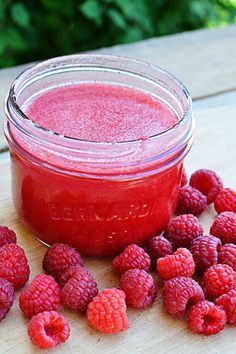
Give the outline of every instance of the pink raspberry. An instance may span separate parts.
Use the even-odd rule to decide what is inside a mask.
[[[184,247],[188,248],[196,237],[203,235],[203,228],[196,217],[194,215],[190,214],[185,214],[178,216],[169,221],[167,225],[165,230],[164,235],[168,240],[172,242],[172,243],[175,248]]]
[[[42,312],[47,311],[54,310],[58,310],[60,306],[60,288],[52,276],[43,274],[40,274],[35,277],[27,288],[20,294],[19,301],[19,305],[21,309],[25,316],[25,317],[30,318],[35,315]]]
[[[33,316],[28,325],[28,333],[31,340],[33,344],[42,349],[48,349],[56,346],[66,341],[69,337],[70,333],[70,329],[68,323],[64,317],[60,314],[55,311],[46,311]]]
[[[215,300],[215,304],[220,307],[226,312],[227,318],[227,323],[229,323],[231,325],[236,326],[236,290],[232,289],[234,290],[231,290],[227,293],[222,295]]]
[[[215,334],[219,332],[224,328],[226,321],[226,314],[224,310],[217,306],[213,303],[208,301],[200,301],[190,309],[188,320],[189,326],[193,332],[206,335],[210,335]]]
[[[83,266],[83,262],[81,257],[79,253],[73,248],[68,245],[60,243],[57,243],[50,247],[46,252],[43,259],[43,268],[46,274],[50,274],[51,275],[57,280],[64,271],[70,267],[78,265]]]
[[[206,169],[199,169],[192,174],[190,180],[190,186],[197,189],[203,194],[207,197],[207,204],[209,204],[213,202],[217,196],[219,192],[223,189],[223,183],[220,177],[214,172],[210,170]]]
[[[210,234],[215,236],[219,238],[221,240],[222,244],[231,243],[235,244],[236,242],[236,213],[230,212],[222,212],[216,219],[212,225],[210,229]]]
[[[0,247],[1,247],[6,244],[15,243],[17,242],[15,231],[11,230],[5,226],[0,226]]]
[[[170,242],[163,236],[156,236],[154,237],[148,241],[147,246],[147,251],[150,256],[152,263],[153,266],[156,267],[156,263],[157,259],[173,253],[172,246]]]
[[[228,243],[230,244],[225,244],[220,250],[218,260],[219,258],[219,263],[226,264],[227,264],[233,268],[236,273],[236,245],[232,244]]]
[[[161,279],[166,280],[168,280],[179,276],[183,276],[190,277],[193,275],[195,268],[195,264],[192,255],[189,250],[188,250],[184,248],[179,248],[176,252],[171,255],[168,255],[164,257],[157,260],[157,272],[161,278]]]
[[[86,311],[88,305],[94,297],[98,294],[98,290],[97,285],[92,275],[89,270],[84,267],[79,266],[75,267],[72,267],[68,269],[61,275],[60,280],[61,285],[67,278],[67,280],[62,289],[61,294],[61,302],[70,309],[83,312]]]
[[[152,304],[155,300],[157,295],[157,288],[151,275],[146,272],[146,271],[138,269],[130,269],[124,273],[121,277],[119,287],[125,292],[126,296],[126,303],[132,307],[139,309],[143,309],[147,307]]]
[[[113,288],[109,289],[104,289],[103,291],[93,298],[93,300],[89,303],[87,313],[88,320],[93,327],[97,330],[103,333],[116,333],[124,331],[128,328],[128,318],[126,312],[125,293],[121,290]]]
[[[222,189],[215,199],[214,206],[217,213],[219,214],[226,211],[230,211],[236,213],[236,191],[235,191],[230,188],[224,188],[226,189]]]
[[[10,310],[13,304],[14,300],[14,289],[13,287],[6,279],[0,278],[0,322],[5,318],[7,314]]]
[[[19,246],[13,243],[9,244],[6,244],[0,248],[0,278],[4,278],[10,282],[13,285],[14,289],[22,288],[28,280],[30,272],[27,259],[24,250]]]
[[[222,245],[220,239],[217,238],[213,236],[200,236],[194,240],[190,248],[190,252],[192,253],[193,257],[196,267],[197,271],[201,273],[205,271],[210,266],[218,263],[218,254],[220,249]]]
[[[185,169],[183,169],[182,177],[181,182],[181,187],[187,185],[188,181],[188,179],[187,174]]]
[[[125,249],[122,253],[113,259],[112,264],[113,269],[117,272],[121,274],[125,272],[130,269],[144,269],[142,270],[148,271],[150,266],[151,261],[149,255],[140,247],[134,244],[132,244],[125,248]]]
[[[207,204],[207,200],[205,196],[198,190],[190,186],[186,186],[184,187],[180,187],[179,192],[179,197],[176,211],[178,215],[179,214],[187,214],[200,215],[206,208]]]
[[[226,264],[216,264],[207,269],[204,275],[203,282],[204,280],[204,288],[206,296],[211,299],[214,299],[228,292],[232,289],[236,289],[236,273],[231,267]]]
[[[202,289],[198,283],[191,278],[187,277],[178,277],[169,280],[165,282],[163,289],[162,296],[163,300],[163,304],[167,312],[174,316],[181,317],[179,316],[184,316],[188,309],[199,301],[204,299],[204,294]]]

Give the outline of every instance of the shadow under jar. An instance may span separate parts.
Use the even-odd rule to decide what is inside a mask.
[[[143,62],[127,58],[103,55],[74,55],[51,59],[40,63],[23,72],[13,83],[6,101],[6,111],[5,134],[10,147],[12,175],[12,193],[15,206],[21,220],[37,239],[48,245],[58,242],[64,242],[78,249],[83,255],[94,256],[113,256],[132,243],[143,245],[149,238],[162,231],[168,221],[175,212],[183,167],[183,160],[192,144],[194,126],[191,97],[185,87],[174,77],[159,68]],[[174,126],[162,132],[144,139],[116,142],[102,142],[88,141],[64,136],[39,126],[23,113],[22,107],[28,100],[49,89],[61,86],[92,82],[124,86],[141,90],[167,105],[176,115],[178,120]]]

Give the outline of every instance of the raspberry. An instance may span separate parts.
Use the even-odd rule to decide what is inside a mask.
[[[189,313],[188,320],[189,325],[192,331],[200,334],[209,335],[215,334],[219,332],[224,328],[226,321],[226,314],[224,310],[217,306],[213,303],[209,301],[201,301],[194,305],[191,309]]]
[[[93,298],[93,300],[89,303],[87,313],[88,320],[93,327],[97,330],[104,333],[117,333],[126,330],[128,327],[128,318],[126,312],[125,293],[121,290],[113,288],[109,289],[104,289],[103,291]]]
[[[201,273],[205,271],[210,266],[218,263],[218,253],[222,245],[220,239],[213,236],[200,236],[194,240],[190,248],[190,252],[192,253],[193,257],[196,267],[197,271]]]
[[[226,264],[227,264],[233,268],[236,273],[236,245],[232,244],[226,244],[220,249],[219,256],[219,263]]]
[[[152,304],[155,300],[157,295],[157,288],[151,275],[146,272],[146,271],[138,269],[130,269],[121,276],[119,287],[125,292],[126,296],[126,303],[132,307],[139,309],[143,309],[148,306]]]
[[[67,269],[72,266],[74,266],[78,265],[83,266],[83,262],[81,257],[79,253],[73,248],[68,245],[60,243],[57,243],[50,247],[46,252],[43,259],[43,268],[46,274],[50,274],[51,275],[57,280],[58,280],[59,276]]]
[[[188,179],[187,174],[185,169],[183,169],[181,181],[181,187],[187,185],[188,181]]]
[[[17,242],[15,231],[11,230],[5,226],[0,226],[0,247],[1,247],[6,244],[15,243]]]
[[[236,289],[236,273],[231,267],[226,264],[216,264],[207,269],[205,273],[204,274],[204,279],[203,277],[205,293],[208,298],[213,299],[222,295],[226,293],[232,289]]]
[[[88,305],[93,298],[98,294],[98,290],[97,285],[92,275],[89,270],[84,267],[72,267],[66,270],[61,276],[61,283],[63,283],[63,279],[68,279],[63,288],[61,292],[61,301],[64,305],[73,310],[80,311],[82,312],[86,310]],[[73,275],[71,275],[73,271]]]
[[[229,243],[231,243],[235,244],[236,242],[236,213],[230,212],[222,212],[216,219],[212,225],[210,229],[210,234],[215,236],[221,239],[222,244]]]
[[[31,340],[36,346],[42,349],[46,349],[54,347],[66,341],[69,337],[70,333],[70,329],[68,323],[64,317],[60,314],[55,311],[46,311],[33,316],[28,325],[28,333]]]
[[[149,255],[140,247],[134,244],[132,244],[125,248],[125,249],[122,253],[115,258],[113,259],[112,264],[113,269],[117,272],[121,274],[130,269],[142,269],[146,271],[149,269],[151,260],[150,259]]]
[[[157,259],[173,253],[172,246],[170,242],[165,237],[161,236],[156,236],[154,237],[148,241],[147,246],[147,252],[150,256],[152,263],[153,266],[156,266],[156,263]]]
[[[52,276],[43,274],[38,274],[33,280],[29,286],[20,294],[19,301],[19,305],[22,311],[27,318],[30,318],[35,315],[44,311],[58,310],[60,306],[60,288]]]
[[[221,190],[216,199],[215,198],[214,206],[217,213],[220,214],[221,212],[230,211],[236,213],[236,191],[233,190],[229,188],[224,188],[226,189]]]
[[[14,289],[13,287],[6,279],[0,278],[0,322],[4,319],[12,306],[14,301]]]
[[[193,275],[195,268],[195,266],[192,255],[189,250],[188,250],[184,248],[180,248],[172,255],[168,255],[164,257],[157,260],[157,272],[159,275],[163,280],[167,280],[180,276],[184,276],[188,277]]]
[[[207,204],[207,200],[206,198],[201,192],[194,188],[190,186],[186,186],[184,187],[180,187],[179,190],[179,197],[177,207],[177,211],[176,209],[177,214],[187,214],[200,215],[206,208]]]
[[[220,307],[226,312],[227,318],[227,323],[232,324],[230,325],[236,326],[236,290],[231,290],[227,293],[222,295],[215,300],[215,304]]]
[[[24,286],[27,281],[28,281],[30,272],[26,256],[24,250],[19,246],[13,243],[9,244],[6,244],[0,248],[0,277],[8,280],[13,285],[14,289],[17,289]]]
[[[202,289],[196,281],[191,278],[185,277],[178,277],[173,279],[166,281],[163,288],[162,296],[163,300],[163,304],[167,312],[174,316],[181,317],[179,316],[184,316],[188,309],[199,301],[204,300],[204,294]]]
[[[221,178],[214,172],[210,170],[206,169],[200,169],[196,171],[191,175],[191,176],[189,184],[194,188],[198,189],[199,191],[207,197],[207,204],[209,204],[213,202],[218,194],[223,188],[223,184]]]
[[[164,235],[168,240],[172,242],[172,243],[175,248],[182,247],[189,247],[194,239],[199,236],[203,235],[203,228],[196,217],[194,215],[190,214],[185,214],[178,216],[169,221],[165,230]]]

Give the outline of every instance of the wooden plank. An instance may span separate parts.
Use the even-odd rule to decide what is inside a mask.
[[[192,334],[187,327],[187,323],[183,320],[176,320],[172,318],[163,311],[161,303],[161,296],[160,283],[158,280],[159,288],[158,299],[152,307],[145,311],[136,311],[129,309],[128,314],[131,326],[127,332],[117,335],[102,335],[90,328],[84,315],[72,313],[64,309],[62,311],[71,325],[71,339],[60,347],[51,351],[55,353],[109,353],[117,354],[166,353],[182,354],[183,353],[196,354],[204,352],[210,354],[235,353],[236,340],[235,335],[235,328],[227,326],[221,334],[210,337],[204,337]],[[197,126],[195,143],[191,152],[186,160],[188,174],[199,167],[207,167],[218,171],[224,180],[226,186],[236,187],[236,182],[235,178],[236,170],[235,160],[236,156],[236,143],[235,138],[236,120],[231,118],[236,116],[236,105],[205,110],[201,109],[197,114]],[[38,273],[42,272],[41,261],[46,248],[32,238],[30,234],[20,223],[12,205],[10,194],[10,172],[8,154],[5,154],[5,159],[0,160],[0,204],[1,208],[0,219],[0,224],[6,224],[17,232],[20,245],[24,247],[31,267],[31,279]],[[27,322],[22,316],[18,307],[18,300],[19,292],[17,292],[14,306],[7,317],[1,324],[0,348],[2,353],[11,353],[24,354],[40,353],[31,344],[28,338],[26,327]],[[94,275],[100,288],[118,286],[118,277],[112,272],[109,260],[87,259],[84,261]],[[207,235],[209,228],[216,215],[212,206],[200,217]]]
[[[119,55],[123,55],[141,59],[157,65],[164,68],[172,73],[186,84],[194,98],[203,97],[225,91],[236,89],[236,68],[235,64],[236,50],[236,24],[225,28],[210,30],[200,30],[173,35],[150,39],[131,44],[114,46],[110,48],[104,48],[95,52]],[[3,102],[11,83],[20,72],[31,64],[25,65],[13,68],[0,70],[0,125],[4,117],[3,108]],[[6,146],[2,133],[0,133],[0,149]]]

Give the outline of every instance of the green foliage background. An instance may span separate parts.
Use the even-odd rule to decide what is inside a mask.
[[[119,43],[133,42],[141,39],[205,27],[211,27],[236,22],[236,0],[15,0],[0,0],[0,67],[6,67],[30,61],[107,46]]]

